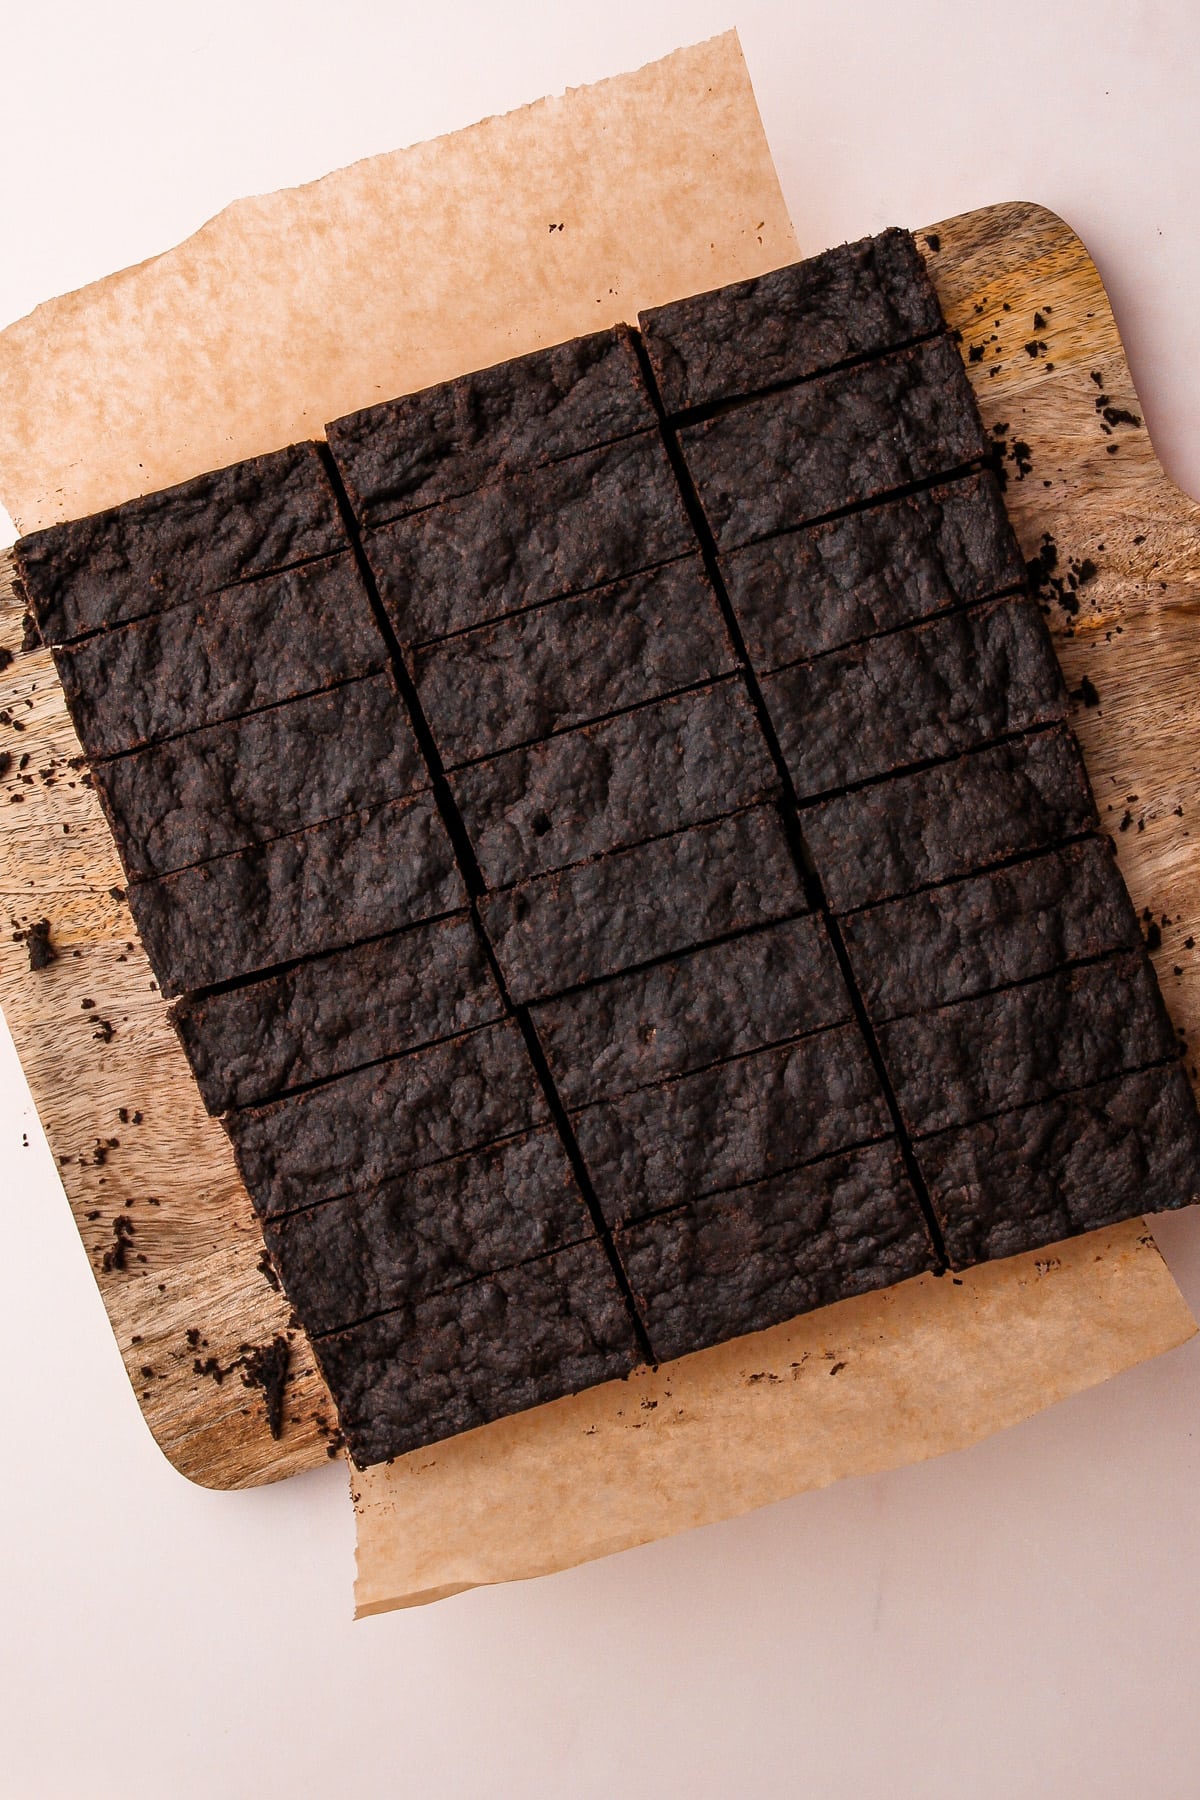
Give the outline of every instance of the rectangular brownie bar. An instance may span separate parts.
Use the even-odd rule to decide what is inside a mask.
[[[764,806],[546,876],[480,900],[480,912],[513,1000],[520,1004],[807,909],[804,891],[776,809]]]
[[[681,430],[678,439],[708,523],[722,551],[876,498],[892,489],[957,469],[986,455],[990,447],[958,351],[948,337],[940,339],[743,403]]]
[[[605,1099],[845,1021],[853,1015],[850,999],[823,920],[808,914],[652,965],[535,1006],[531,1015],[562,1101],[570,1108]]]
[[[133,881],[174,872],[427,787],[429,779],[406,708],[389,673],[383,671],[320,694],[288,702],[93,766],[94,784],[107,814],[126,874]]]
[[[226,1124],[248,1192],[264,1219],[347,1193],[361,1193],[412,1170],[525,1131],[546,1121],[547,1107],[517,1026],[509,1020],[412,1052],[261,1106],[229,1114]]]
[[[884,352],[941,329],[943,321],[937,296],[911,234],[896,228],[751,279],[639,313],[643,341],[666,412],[675,414],[807,377],[853,357]]]
[[[1177,1054],[1178,1044],[1144,949],[1135,951],[882,1025],[878,1038],[902,1118],[911,1135],[918,1137],[1104,1080]]]
[[[919,772],[896,776],[804,809],[801,825],[834,912],[850,910],[976,871],[990,864],[1048,847],[1097,828],[1094,803],[1077,744],[1069,729],[1056,728],[1016,741],[993,746]]]
[[[377,1313],[405,1305],[595,1236],[592,1222],[556,1131],[545,1128],[479,1151],[437,1163],[385,1181],[375,1189],[320,1203],[263,1225],[272,1262],[311,1336],[341,1330]]]
[[[574,598],[530,610],[413,651],[411,664],[421,703],[446,766],[480,759],[726,673],[735,666],[732,645],[700,558],[693,555]]]
[[[344,553],[244,583],[55,650],[55,663],[83,749],[92,757],[116,755],[378,671],[387,665],[387,653],[352,555]]]
[[[365,534],[364,547],[390,620],[402,645],[414,645],[447,636],[521,609],[578,593],[695,551],[695,537],[659,433],[654,430],[488,486]]]
[[[640,1359],[630,1315],[605,1251],[592,1240],[385,1314],[363,1325],[315,1341],[317,1359],[338,1407],[339,1422],[356,1465],[363,1467],[630,1372]]]
[[[945,758],[1004,736],[1063,719],[1067,709],[1066,690],[1045,622],[1031,599],[999,599],[851,646],[765,676],[761,689],[799,798],[807,798],[877,777],[915,763]]]
[[[781,1323],[820,1306],[896,1283],[933,1268],[935,1259],[929,1234],[894,1141],[885,1141],[696,1202],[685,1208],[648,1218],[617,1231],[615,1241],[656,1356],[666,1360]]]
[[[733,677],[708,688],[648,704],[613,717],[467,767],[450,775],[451,786],[487,886],[500,888],[645,839],[661,836],[756,803],[778,790],[778,776],[742,680]]]
[[[792,530],[726,553],[721,559],[722,574],[753,665],[762,673],[916,621],[1024,584],[1025,568],[993,472],[984,470],[955,481],[813,526]]]
[[[951,1262],[957,1268],[1034,1249],[1141,1214],[1178,1208],[1200,1199],[1200,1119],[1183,1069],[1177,1061],[922,1140],[916,1151]]]
[[[621,325],[477,371],[341,418],[326,427],[326,437],[358,522],[373,526],[440,501],[467,493],[500,475],[535,468],[654,426],[656,419],[630,330]]]
[[[346,549],[347,544],[333,491],[316,445],[303,443],[218,470],[87,517],[30,534],[15,547],[17,573],[45,641],[56,644],[175,606],[247,579]]]
[[[293,1087],[328,1078],[486,1023],[501,1016],[503,1004],[478,934],[468,914],[462,913],[317,958],[265,979],[202,997],[184,997],[171,1013],[208,1111],[214,1114],[266,1101]]]
[[[1017,864],[953,882],[846,916],[841,927],[857,984],[872,1020],[882,1022],[967,998],[1057,969],[1066,964],[1140,946],[1142,934],[1107,838],[1090,838]]]
[[[466,897],[448,836],[430,796],[419,796],[339,818],[181,872],[130,887],[129,904],[162,993],[169,997],[389,932],[461,906]]]
[[[892,1123],[864,1042],[856,1025],[845,1025],[600,1103],[573,1114],[572,1123],[606,1221],[612,1226],[724,1189],[737,1187],[887,1134]]]

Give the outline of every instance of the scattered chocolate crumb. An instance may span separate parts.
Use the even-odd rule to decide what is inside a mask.
[[[268,1250],[264,1247],[256,1265],[259,1271],[274,1290],[279,1291],[280,1287],[279,1279],[273,1267]]]
[[[1033,329],[1037,331],[1045,330],[1047,322],[1041,311],[1035,311],[1033,318]]]
[[[970,363],[975,364],[982,362],[985,352],[985,348],[983,344],[976,344],[970,346],[968,350],[968,359]]]
[[[278,1333],[270,1344],[253,1348],[244,1355],[242,1382],[248,1388],[262,1388],[265,1397],[268,1425],[272,1438],[277,1440],[282,1436],[284,1390],[287,1379],[290,1359],[290,1347],[286,1338]]]
[[[935,233],[925,233],[925,239],[926,243],[931,251],[936,254],[940,251],[941,245],[940,235]]]
[[[841,1372],[847,1366],[845,1361],[836,1361],[831,1366],[829,1370],[830,1376],[835,1376]]]
[[[129,1109],[123,1106],[118,1109],[118,1115],[119,1121],[123,1124],[129,1123]]]
[[[25,929],[14,933],[14,941],[24,941],[27,947],[31,972],[41,970],[57,959],[58,953],[51,941],[51,925],[47,918],[33,923]]]
[[[3,778],[9,771],[12,765],[12,752],[4,751],[0,753],[0,778]]]
[[[190,1348],[194,1349],[199,1346],[201,1339],[201,1334],[199,1328],[189,1328],[186,1333],[186,1339]]]
[[[1161,929],[1157,921],[1151,920],[1146,930],[1145,939],[1147,947],[1151,952],[1160,948],[1162,943],[1162,936]]]
[[[125,1271],[127,1251],[130,1246],[129,1240],[134,1236],[136,1229],[133,1222],[124,1214],[118,1214],[113,1221],[113,1241],[110,1249],[105,1252],[102,1261],[103,1272]]]
[[[92,1035],[94,1040],[106,1044],[111,1042],[115,1034],[115,1028],[109,1019],[98,1018],[96,1022],[97,1028]]]
[[[1184,948],[1191,949],[1195,947],[1195,940],[1194,936],[1190,935],[1184,940]]]
[[[80,1001],[81,1009],[86,1011],[94,1009],[96,1004],[95,1000],[90,997],[85,997]]]
[[[1127,409],[1110,406],[1105,406],[1103,410],[1103,417],[1109,425],[1126,424],[1136,427],[1141,427],[1142,421],[1140,417]]]
[[[0,646],[0,672],[6,669],[10,666],[14,659],[12,651],[5,646]]]
[[[115,901],[119,903],[126,899],[126,890],[118,886],[113,886],[108,890],[111,898]]]
[[[1100,703],[1099,692],[1086,674],[1082,678],[1079,686],[1072,694],[1072,698],[1080,700],[1085,707],[1097,707]]]
[[[1126,809],[1119,823],[1118,828],[1121,832],[1126,832],[1132,823],[1132,814]]]

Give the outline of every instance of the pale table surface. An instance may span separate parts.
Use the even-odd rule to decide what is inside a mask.
[[[463,1596],[429,1610],[350,1624],[353,1527],[341,1467],[243,1495],[213,1495],[187,1485],[162,1459],[141,1422],[7,1035],[0,1030],[0,1348],[7,1393],[0,1503],[0,1797],[141,1800],[326,1795],[655,1800],[813,1796],[815,1800],[1189,1800],[1200,1791],[1200,1340],[956,1457],[840,1487],[539,1583]],[[894,223],[917,225],[994,201],[1032,198],[1057,210],[1081,233],[1106,280],[1160,459],[1180,485],[1200,496],[1199,10],[1188,0],[963,7],[770,0],[612,0],[595,10],[519,3],[215,0],[198,7],[67,0],[46,9],[0,0],[5,66],[0,320],[178,241],[233,196],[309,179],[356,157],[437,134],[737,25],[802,247],[808,251]],[[1194,1309],[1200,1308],[1200,1214],[1160,1221],[1162,1248]]]

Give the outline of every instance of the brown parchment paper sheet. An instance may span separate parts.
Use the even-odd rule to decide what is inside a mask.
[[[635,72],[336,173],[308,187],[236,203],[175,251],[40,308],[0,335],[0,496],[22,530],[83,513],[319,431],[327,417],[635,314],[640,307],[761,272],[798,254],[735,35],[727,34]],[[358,1611],[363,1614],[566,1566],[860,1472],[885,1469],[966,1443],[1184,1340],[1196,1327],[1143,1225],[1136,1223],[1051,1251],[974,1271],[959,1284],[925,1278],[503,1422],[353,1478],[359,1537]]]

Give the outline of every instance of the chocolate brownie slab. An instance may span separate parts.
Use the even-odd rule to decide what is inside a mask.
[[[572,1116],[576,1135],[607,1222],[614,1226],[711,1192],[736,1187],[889,1133],[891,1121],[863,1040],[855,1025],[842,1026],[585,1108]]]
[[[478,934],[465,912],[327,955],[257,982],[200,997],[184,997],[171,1013],[208,1111],[216,1113],[269,1100],[293,1086],[324,1079],[489,1022],[502,1014],[502,1003]]]
[[[226,1123],[249,1194],[261,1216],[269,1217],[346,1193],[361,1193],[403,1173],[519,1133],[545,1121],[547,1108],[516,1024],[506,1021],[402,1056],[256,1108],[229,1114]]]
[[[934,1267],[932,1242],[895,1145],[888,1140],[643,1220],[616,1232],[616,1244],[656,1355],[668,1360],[745,1333],[758,1331],[844,1298],[891,1285]]]
[[[318,1204],[263,1226],[273,1265],[311,1336],[340,1330],[370,1316],[525,1262],[596,1235],[556,1131],[546,1128],[478,1152],[434,1164],[384,1182],[378,1188]]]
[[[316,1355],[338,1407],[339,1422],[354,1461],[360,1468],[630,1372],[640,1359],[630,1316],[605,1252],[596,1242],[587,1242],[406,1307],[340,1333],[315,1340]]]
[[[986,470],[945,485],[871,507],[819,525],[790,531],[730,552],[721,558],[723,577],[753,665],[761,673],[835,649],[844,644],[898,628],[958,605],[978,601],[1025,583],[1025,567],[992,472]]]
[[[449,780],[487,886],[497,889],[651,837],[661,836],[758,802],[778,789],[778,778],[743,682],[735,677],[705,689],[658,701],[455,772]]]
[[[994,739],[1064,718],[1067,707],[1065,686],[1043,617],[1031,600],[1010,598],[992,601],[855,645],[765,676],[761,689],[799,798],[812,797],[928,760],[945,758]]]
[[[454,767],[716,677],[735,667],[732,646],[699,556],[670,563],[584,595],[521,613],[414,651],[410,661],[422,704],[445,765]]]
[[[1178,1045],[1144,949],[885,1024],[879,1031],[880,1046],[904,1124],[915,1138],[1114,1077],[1125,1071],[1170,1058]]]
[[[823,921],[809,914],[632,972],[533,1007],[533,1021],[563,1103],[572,1108],[647,1085],[850,1019],[851,1002]]]
[[[895,228],[758,277],[652,309],[638,315],[643,340],[666,412],[673,414],[803,378],[859,355],[882,353],[942,328],[939,302],[911,234]]]
[[[889,490],[955,470],[987,454],[989,446],[958,351],[948,338],[940,339],[743,403],[679,432],[679,442],[710,527],[722,551],[881,496]]]
[[[126,873],[132,881],[166,874],[428,787],[428,775],[405,707],[389,673],[381,673],[169,741],[93,767],[93,779],[111,825]]]
[[[896,776],[804,809],[801,825],[835,912],[855,909],[1055,844],[1097,828],[1094,804],[1078,747],[1070,730],[1059,728],[987,748],[923,771]]]
[[[490,367],[339,419],[325,428],[327,440],[358,521],[372,526],[439,501],[467,493],[500,475],[537,467],[654,426],[655,416],[629,328],[618,326]]]
[[[917,1155],[953,1267],[1013,1255],[1139,1215],[1181,1207],[1200,1199],[1200,1121],[1186,1077],[1178,1061],[922,1140]]]
[[[374,672],[386,666],[388,655],[352,556],[346,554],[307,564],[222,591],[55,650],[55,661],[82,748],[93,757],[115,755]]]
[[[543,877],[482,899],[479,909],[512,998],[521,1004],[693,946],[806,910],[804,892],[776,809],[764,806]]]
[[[347,548],[333,491],[316,446],[305,442],[222,469],[89,516],[28,535],[15,548],[17,570],[44,640],[55,644],[171,607],[238,582]]]
[[[461,906],[466,896],[449,840],[431,797],[420,796],[348,815],[172,875],[131,886],[129,904],[160,988],[169,997],[386,933]]]
[[[365,534],[364,546],[388,615],[402,644],[412,645],[440,638],[516,611],[607,583],[695,551],[695,538],[660,436],[656,430],[488,486]]]
[[[857,983],[871,1018],[877,1023],[963,999],[1051,971],[1069,963],[1139,946],[1142,940],[1136,916],[1107,838],[1090,838],[1051,853],[870,908],[844,918],[841,927]]]

